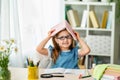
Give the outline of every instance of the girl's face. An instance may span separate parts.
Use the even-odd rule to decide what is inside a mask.
[[[64,31],[61,31],[55,39],[57,43],[61,49],[62,50],[68,50],[70,45],[72,44],[72,37],[67,30],[62,30]]]

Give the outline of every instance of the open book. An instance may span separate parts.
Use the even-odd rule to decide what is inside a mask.
[[[82,70],[84,69],[72,69],[58,68],[54,68],[50,69],[45,69],[44,74],[73,74],[80,75],[80,74],[84,76],[89,75],[89,71],[86,69]]]
[[[67,21],[64,21],[56,25],[51,28],[52,30],[56,30],[51,34],[53,36],[59,32],[60,31],[66,28],[67,31],[71,34],[75,41],[76,39],[76,37],[74,33],[72,28]]]

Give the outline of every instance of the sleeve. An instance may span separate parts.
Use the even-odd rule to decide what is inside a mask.
[[[53,47],[50,45],[48,48],[48,55],[50,58],[53,50]]]
[[[75,49],[76,52],[77,50],[76,56],[77,54],[78,58],[82,58],[81,57],[79,54],[80,49],[81,50],[79,46],[76,46]]]
[[[78,58],[82,57],[79,55],[79,52],[81,49],[80,45],[76,42],[76,46],[75,46],[77,50],[76,50],[78,54]]]
[[[73,52],[78,59],[79,57],[78,52],[79,48],[80,47],[76,46],[73,48]]]

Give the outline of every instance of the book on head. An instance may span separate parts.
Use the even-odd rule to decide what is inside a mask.
[[[73,30],[72,28],[66,20],[52,27],[51,30],[56,30],[50,35],[54,36],[55,35],[62,30],[65,29],[71,34],[74,40],[77,40]]]

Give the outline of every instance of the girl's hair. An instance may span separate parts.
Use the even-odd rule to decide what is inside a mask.
[[[64,30],[62,30],[59,32],[54,36],[53,35],[52,41],[54,46],[52,56],[51,56],[53,60],[54,64],[55,63],[58,57],[61,50],[58,44],[55,40],[55,39],[58,35],[59,33],[66,30],[65,28]],[[72,43],[69,48],[70,50],[74,48],[75,46],[75,42],[72,38]]]

